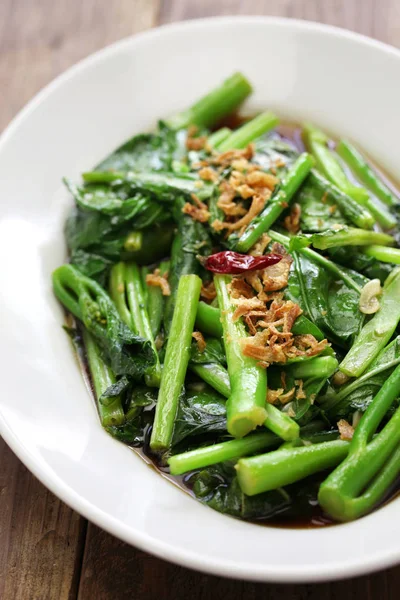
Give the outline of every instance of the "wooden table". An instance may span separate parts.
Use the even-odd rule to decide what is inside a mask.
[[[55,497],[34,478],[0,439],[0,600],[72,600],[177,599],[206,600],[217,599],[280,600],[397,600],[400,596],[400,567],[369,576],[341,582],[313,585],[275,585],[248,583],[204,575],[167,563],[126,545],[85,520]],[[78,60],[118,39],[163,23],[222,14],[276,15],[318,21],[348,28],[400,47],[400,4],[398,0],[0,0],[0,132],[16,113],[41,87]]]

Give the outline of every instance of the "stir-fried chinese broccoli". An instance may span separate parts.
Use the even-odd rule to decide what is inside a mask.
[[[91,379],[101,424],[110,435],[132,446],[141,446],[170,475],[183,475],[196,498],[218,511],[251,520],[311,516],[316,502],[330,519],[344,522],[366,514],[385,498],[400,472],[400,344],[399,340],[400,300],[399,196],[367,158],[347,140],[336,142],[310,122],[301,127],[304,145],[280,129],[278,117],[268,110],[233,127],[231,118],[253,89],[243,74],[237,72],[185,110],[158,123],[156,131],[133,136],[91,170],[84,172],[80,183],[63,180],[75,203],[64,228],[70,261],[53,272],[54,293],[76,322],[71,335],[83,352]]]

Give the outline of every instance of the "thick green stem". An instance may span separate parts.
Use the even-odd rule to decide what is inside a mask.
[[[400,305],[399,301],[400,293],[400,271],[391,278],[390,283],[384,285],[382,293],[379,300],[380,308],[370,321],[364,325],[350,350],[340,365],[340,371],[351,377],[359,377],[367,368],[389,341],[395,331],[400,319]]]
[[[235,437],[242,437],[263,423],[267,417],[266,406],[267,381],[266,370],[260,367],[254,359],[245,356],[242,352],[240,340],[248,335],[242,319],[233,321],[232,317],[235,309],[231,302],[228,290],[228,285],[232,278],[224,275],[215,275],[214,280],[221,312],[224,342],[231,387],[231,394],[227,402],[227,431]]]
[[[197,275],[183,275],[179,282],[171,327],[169,334],[156,409],[150,444],[151,449],[156,452],[164,451],[170,447],[179,399],[183,386],[190,357],[190,347],[202,282]]]
[[[398,366],[384,384],[367,409],[357,427],[350,445],[348,457],[321,485],[319,495],[319,502],[326,512],[335,519],[342,521],[348,521],[359,517],[373,509],[376,503],[383,498],[400,471],[400,408],[398,408],[390,420],[378,434],[374,435],[379,425],[398,396],[398,391],[400,383],[400,366]]]
[[[215,444],[173,456],[168,461],[172,475],[179,475],[189,471],[202,468],[225,461],[237,458],[275,446],[279,443],[279,439],[272,433],[266,432],[257,432],[243,438]]]
[[[267,403],[266,407],[267,413],[267,418],[264,422],[264,425],[279,437],[286,441],[291,441],[296,439],[299,437],[300,431],[299,425],[288,415],[281,411],[276,407]]]
[[[345,140],[341,140],[337,146],[337,152],[348,165],[363,184],[380,200],[385,204],[390,207],[398,205],[400,201],[380,178],[367,162],[359,151],[349,142]]]
[[[167,124],[173,129],[181,129],[193,124],[202,127],[209,127],[217,123],[224,117],[235,111],[242,103],[252,91],[251,85],[242,73],[235,73],[218,86],[201,98],[189,108],[167,120]]]
[[[307,181],[312,185],[324,188],[328,192],[333,205],[337,205],[345,218],[353,224],[362,229],[372,229],[375,223],[375,219],[365,207],[360,205],[350,196],[344,192],[321,175],[316,170],[312,170]]]
[[[160,384],[161,372],[161,367],[151,328],[149,317],[146,307],[146,298],[144,293],[140,270],[138,266],[134,263],[124,263],[120,262],[112,267],[110,275],[110,294],[116,306],[121,318],[132,331],[141,337],[149,341],[152,347],[154,353],[155,363],[148,368],[145,375],[146,384],[157,388]]]
[[[222,395],[227,398],[230,396],[231,392],[230,381],[228,371],[221,365],[217,363],[209,363],[201,364],[189,363],[189,369],[200,377],[204,381],[211,386]]]
[[[223,332],[222,327],[220,313],[219,309],[208,304],[200,300],[198,307],[196,319],[196,327],[203,333],[217,337],[222,337]]]
[[[208,199],[212,194],[214,187],[212,183],[201,180],[196,176],[192,174],[172,174],[168,172],[135,172],[131,171],[127,172],[111,171],[92,171],[81,174],[83,179],[87,183],[109,183],[115,181],[125,182],[132,185],[134,189],[152,193],[157,196],[157,200],[169,203],[173,203],[177,194],[184,194],[188,195],[195,194],[202,200]]]
[[[146,300],[147,310],[149,318],[151,330],[154,339],[156,338],[160,331],[163,316],[165,301],[165,297],[163,296],[162,289],[158,286],[153,286],[146,284],[146,275],[151,272],[146,268],[142,268],[142,273],[143,285],[147,288]],[[169,261],[162,261],[159,266],[161,276],[166,275],[169,271],[170,265]]]
[[[363,248],[363,253],[382,262],[395,264],[400,265],[400,249],[396,248],[392,248],[379,245],[372,245],[364,249]]]
[[[306,243],[310,243],[316,248],[322,250],[335,247],[349,246],[360,246],[377,244],[382,245],[390,245],[394,243],[394,238],[390,235],[380,232],[348,227],[344,227],[340,229],[331,229],[318,233],[313,234],[309,237],[300,239],[300,243],[303,239]]]
[[[354,185],[350,182],[341,166],[328,146],[330,140],[323,131],[306,122],[303,126],[303,137],[307,148],[313,155],[316,161],[317,167],[323,174],[327,178],[340,189],[351,197],[359,204],[363,205],[369,200],[369,193],[364,189]]]
[[[224,141],[219,144],[218,151],[223,152],[234,149],[241,149],[246,147],[250,143],[262,135],[276,127],[279,121],[276,115],[269,111],[260,114],[231,133]]]
[[[385,207],[377,205],[370,197],[368,191],[362,187],[356,186],[348,179],[342,167],[332,151],[328,148],[329,139],[322,131],[307,123],[303,129],[306,145],[315,158],[319,169],[331,182],[361,206],[366,208],[378,223],[384,228],[389,229],[396,225],[396,219]]]
[[[331,377],[338,367],[338,362],[336,358],[332,356],[322,356],[291,365],[289,369],[292,376],[297,379],[316,378],[327,378]]]
[[[245,494],[251,496],[287,485],[325,469],[334,467],[346,457],[349,447],[349,443],[341,440],[335,440],[306,446],[286,448],[281,448],[263,455],[240,459],[236,465],[237,475],[240,487]]]
[[[224,127],[220,129],[211,134],[210,135],[207,140],[207,144],[210,148],[217,149],[219,145],[231,135],[232,131],[228,127]]]
[[[121,252],[121,259],[125,261],[133,261],[140,265],[146,265],[151,264],[163,258],[168,255],[170,250],[175,231],[175,224],[171,222],[167,222],[158,227],[153,227],[129,233],[125,240],[123,248]]]
[[[295,193],[302,183],[310,171],[314,163],[313,159],[309,154],[303,153],[297,159],[288,171],[277,190],[271,197],[263,211],[256,217],[252,221],[237,241],[234,235],[230,236],[232,242],[238,252],[246,253],[273,224],[279,217],[283,211],[289,204]]]
[[[256,432],[238,440],[232,440],[211,445],[173,456],[168,461],[171,470],[171,474],[176,475],[182,474],[192,470],[199,469],[222,462],[242,457],[259,451],[278,446],[281,442],[280,438],[273,434],[268,432]],[[319,443],[338,438],[338,431],[321,431],[325,427],[323,422],[314,421],[300,430],[302,438],[297,440],[298,445],[304,445],[304,440],[309,443]]]
[[[112,385],[117,381],[112,371],[104,362],[101,357],[101,353],[99,348],[91,334],[85,329],[83,329],[83,339],[90,372],[93,385],[96,397],[101,423],[103,427],[118,426],[124,424],[125,417],[121,402],[121,396],[116,396],[109,405],[101,402],[101,395]]]

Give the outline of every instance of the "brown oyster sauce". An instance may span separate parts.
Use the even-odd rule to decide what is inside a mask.
[[[311,529],[339,525],[327,516],[318,504],[316,496],[310,497],[307,503],[295,515],[276,517],[269,519],[248,521],[262,526],[278,528]],[[141,447],[129,446],[133,452],[158,474],[197,500],[191,488],[191,477],[193,473],[181,476],[172,476],[167,468],[160,463],[155,455],[151,453],[147,442]],[[275,129],[281,138],[295,144],[296,148],[300,151],[305,150],[301,135],[301,129],[297,124],[285,121]],[[96,399],[83,349],[77,351],[76,356],[86,384],[95,404]],[[367,157],[370,163],[388,187],[400,197],[400,188],[386,172]],[[251,117],[244,118],[239,115],[235,114],[219,123],[219,127],[228,127],[232,129],[237,128]],[[398,479],[384,498],[375,509],[382,507],[400,494],[400,477]],[[314,482],[322,482],[326,477],[328,473],[321,473],[313,478]],[[68,314],[67,319],[67,325],[71,326],[73,322]],[[358,183],[356,179],[346,170],[347,175],[353,179],[354,183]],[[146,441],[150,439],[150,431],[147,431]]]

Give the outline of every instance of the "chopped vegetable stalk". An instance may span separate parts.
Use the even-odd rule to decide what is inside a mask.
[[[83,339],[90,372],[97,401],[98,410],[100,416],[101,424],[105,427],[123,425],[125,418],[120,396],[116,396],[110,403],[103,403],[100,398],[108,388],[116,382],[115,376],[110,368],[104,362],[101,356],[101,352],[92,335],[85,329],[83,331]]]
[[[281,442],[280,438],[273,434],[268,432],[256,432],[237,440],[232,440],[211,445],[179,454],[172,456],[168,461],[172,475],[179,475],[192,470],[203,468],[207,466],[234,459],[278,446]],[[307,443],[319,443],[338,438],[338,430],[328,431],[321,431],[325,425],[321,422],[316,421],[302,428],[301,431],[302,438],[293,442],[303,446],[305,440]]]
[[[209,182],[202,181],[200,188],[199,183],[199,179],[196,175],[190,174],[179,174],[167,172],[136,172],[130,171],[126,172],[112,171],[93,171],[82,173],[83,180],[87,183],[111,183],[115,181],[123,182],[131,185],[135,190],[139,190],[157,195],[158,200],[164,202],[173,203],[177,195],[185,194],[189,196],[194,194],[203,201],[207,199],[213,194],[214,186]]]
[[[201,279],[195,275],[183,275],[179,282],[172,322],[167,344],[159,394],[158,397],[150,444],[151,449],[156,452],[166,451],[170,446],[179,399],[182,389],[190,356],[190,346],[201,287]]]
[[[121,253],[121,259],[125,261],[133,261],[140,265],[150,264],[164,257],[169,253],[174,235],[175,227],[171,221],[163,224],[159,227],[147,228],[143,230],[138,230],[130,232],[126,238]]]
[[[275,446],[279,443],[279,439],[273,433],[267,432],[258,432],[249,435],[243,438],[215,444],[173,456],[168,461],[172,475],[179,475],[195,469],[203,468],[210,465],[237,458]]]
[[[390,245],[394,243],[394,238],[390,235],[380,232],[366,230],[348,227],[342,227],[335,229],[329,229],[319,233],[315,233],[308,236],[297,236],[297,238],[293,238],[291,246],[295,249],[295,244],[304,245],[312,245],[316,248],[322,250],[339,246],[362,246],[375,244]]]
[[[251,496],[282,487],[325,469],[334,467],[346,457],[349,449],[349,443],[341,440],[334,440],[305,446],[284,448],[265,454],[248,458],[242,458],[237,462],[236,468],[239,484],[244,493]]]
[[[315,158],[319,169],[330,181],[346,194],[352,198],[361,206],[365,207],[382,227],[389,229],[396,225],[396,220],[392,214],[383,206],[378,206],[369,196],[368,191],[361,187],[353,185],[346,175],[339,162],[335,157],[333,153],[328,147],[329,139],[322,131],[307,123],[303,129],[305,137],[306,145]]]
[[[348,521],[359,517],[368,512],[382,499],[400,471],[400,409],[399,407],[389,421],[378,434],[374,435],[380,423],[398,396],[400,381],[400,366],[397,366],[370,404],[357,426],[349,448],[348,456],[344,461],[321,485],[318,498],[321,505],[327,513],[335,519],[341,521]]]
[[[240,342],[247,334],[244,324],[240,318],[235,323],[232,319],[234,308],[231,302],[228,289],[231,278],[225,275],[215,275],[214,280],[220,308],[224,342],[231,387],[231,394],[227,402],[227,431],[235,437],[242,437],[263,423],[267,417],[266,404],[267,385],[265,369],[261,368],[254,359],[243,355]]]
[[[351,377],[359,377],[377,356],[390,340],[400,320],[400,305],[399,301],[400,293],[400,272],[396,270],[396,273],[390,278],[390,282],[385,282],[380,299],[380,309],[369,322],[364,325],[350,350],[343,360],[339,367],[342,372]]]
[[[251,85],[243,74],[237,72],[225,80],[223,83],[201,98],[188,109],[174,116],[167,120],[168,126],[175,130],[185,128],[192,124],[202,127],[209,127],[221,120],[224,117],[235,111],[252,91]]]
[[[219,309],[204,302],[200,301],[198,305],[197,313],[196,318],[196,327],[202,332],[206,334],[211,335],[218,338],[222,337],[223,331],[221,321],[220,313]]]
[[[290,366],[290,372],[294,378],[301,379],[312,378],[330,378],[338,367],[338,362],[336,358],[332,356],[320,356],[309,360],[294,364]]]
[[[359,151],[349,142],[345,140],[341,140],[337,146],[337,152],[348,165],[363,184],[380,200],[385,204],[390,207],[398,205],[400,201],[392,192],[384,182],[380,179],[378,175],[374,170],[367,162]]]
[[[229,128],[225,127],[223,127],[210,135],[207,140],[207,143],[210,148],[217,149],[220,144],[229,137],[232,132]]]
[[[149,318],[151,330],[154,339],[156,338],[160,331],[163,316],[165,301],[165,297],[163,296],[162,289],[158,286],[154,286],[146,284],[146,275],[150,273],[149,269],[143,267],[142,272],[143,285],[147,291],[146,300],[147,311]],[[160,276],[164,276],[168,273],[170,265],[169,261],[162,261],[159,266],[160,272]]]
[[[303,126],[303,134],[306,146],[313,155],[316,161],[318,169],[334,184],[340,189],[351,197],[359,204],[363,205],[369,200],[369,195],[367,191],[361,187],[357,186],[351,184],[338,161],[328,147],[329,139],[322,130],[318,129],[310,123],[305,123]]]
[[[221,365],[217,363],[194,364],[190,362],[189,366],[190,370],[199,376],[204,381],[211,386],[222,395],[227,398],[230,396],[231,392],[230,381],[228,371]]]
[[[382,262],[395,264],[400,265],[400,248],[392,248],[379,245],[371,245],[364,249],[363,248],[363,253],[377,260]]]
[[[289,204],[295,193],[309,173],[313,165],[313,159],[309,154],[303,153],[299,157],[289,169],[277,190],[272,196],[261,213],[252,220],[238,240],[235,236],[231,235],[229,239],[235,245],[235,249],[239,252],[247,252],[274,223]]]
[[[140,270],[138,266],[134,263],[126,263],[120,262],[111,268],[110,279],[110,294],[116,306],[121,318],[132,331],[143,338],[149,341],[153,350],[155,363],[146,370],[145,378],[147,385],[154,387],[160,386],[161,371],[161,367],[151,328],[150,320],[146,307],[146,300],[143,288]]]
[[[233,132],[223,141],[218,145],[218,151],[223,152],[234,149],[241,149],[246,147],[250,143],[262,135],[274,128],[278,123],[278,117],[270,111],[260,114],[251,120],[247,122]]]
[[[365,207],[360,205],[350,196],[326,179],[315,170],[312,170],[307,181],[312,185],[313,184],[324,187],[329,194],[333,204],[338,206],[341,212],[346,219],[356,226],[363,229],[372,229],[375,223],[375,219]]]
[[[278,436],[286,441],[292,441],[299,437],[300,429],[298,424],[288,415],[281,411],[276,407],[267,403],[266,407],[267,413],[267,418],[264,423],[264,425]]]

